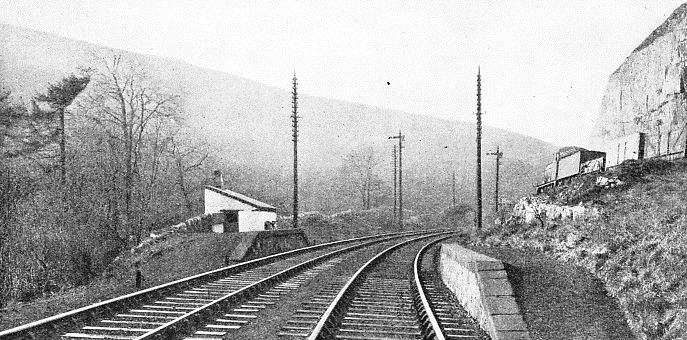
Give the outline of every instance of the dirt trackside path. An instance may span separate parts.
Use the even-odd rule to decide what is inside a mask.
[[[533,339],[610,340],[629,340],[635,338],[615,300],[607,295],[602,282],[582,268],[550,258],[540,253],[523,251],[507,248],[467,247],[471,249],[500,260],[506,265],[506,270],[525,321]]]

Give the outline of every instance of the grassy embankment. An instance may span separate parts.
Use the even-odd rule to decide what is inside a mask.
[[[475,241],[480,245],[517,248],[543,252],[556,258],[584,267],[603,281],[608,292],[617,299],[633,331],[645,339],[683,339],[687,331],[687,201],[687,161],[679,160],[675,162],[657,161],[646,161],[623,165],[605,175],[616,176],[625,184],[611,189],[601,189],[593,185],[597,175],[588,176],[576,180],[568,186],[558,187],[556,191],[534,197],[535,201],[557,204],[575,205],[581,203],[599,208],[601,212],[598,219],[586,221],[558,221],[543,219],[543,224],[527,225],[522,218],[511,219],[503,227],[492,227]]]
[[[231,235],[209,234],[173,234],[165,238],[139,250],[125,253],[119,256],[106,272],[93,279],[89,284],[69,289],[28,302],[13,301],[0,311],[0,330],[6,329],[54,315],[136,291],[134,284],[134,262],[139,261],[144,280],[142,286],[146,288],[221,267],[224,263],[224,248],[228,242],[232,242]]]

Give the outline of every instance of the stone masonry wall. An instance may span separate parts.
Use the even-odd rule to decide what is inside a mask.
[[[518,340],[531,339],[514,297],[512,289],[502,262],[462,247],[455,243],[441,245],[439,268],[441,278],[446,285],[455,295],[470,315],[478,321],[480,325],[490,336],[492,340]]]
[[[238,244],[231,253],[227,255],[226,262],[240,262],[308,246],[310,243],[302,229],[286,229],[282,230],[245,232],[238,233],[241,238]]]

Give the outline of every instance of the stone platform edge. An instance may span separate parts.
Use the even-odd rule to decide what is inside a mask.
[[[514,297],[512,288],[502,262],[498,260],[462,247],[456,243],[445,243],[441,245],[439,265],[438,267],[442,280],[457,298],[469,314],[478,321],[483,330],[487,332],[492,340],[527,340],[531,339],[522,315]]]

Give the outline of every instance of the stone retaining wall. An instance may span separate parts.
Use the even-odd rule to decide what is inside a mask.
[[[133,253],[139,251],[145,247],[149,246],[155,243],[163,240],[172,234],[177,233],[191,233],[210,232],[212,223],[212,214],[204,214],[198,216],[192,217],[181,223],[163,228],[152,230],[147,238],[130,250]]]
[[[309,242],[302,229],[285,229],[283,230],[246,232],[237,233],[241,238],[237,245],[233,250],[232,253],[227,255],[226,260],[227,263],[234,262],[240,262],[308,246]]]
[[[475,252],[462,247],[455,243],[446,243],[441,245],[439,268],[441,278],[448,288],[452,291],[469,314],[478,321],[481,326],[490,336],[492,340],[517,340],[530,339],[527,329],[514,297],[511,285],[507,278],[507,274],[501,261]]]

